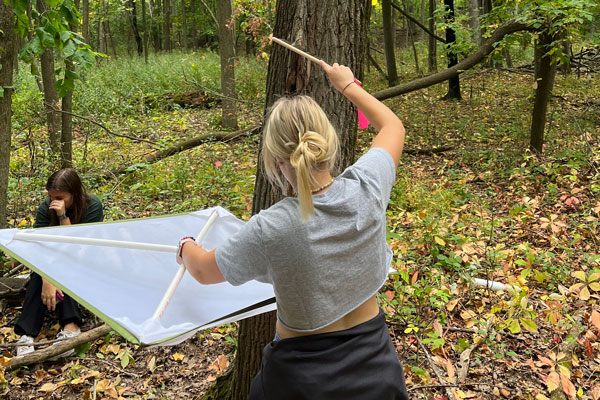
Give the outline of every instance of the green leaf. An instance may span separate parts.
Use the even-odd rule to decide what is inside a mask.
[[[45,48],[49,48],[54,47],[55,42],[54,41],[54,37],[42,27],[38,27],[35,31],[37,36],[41,42],[41,45]]]
[[[68,40],[66,44],[63,49],[63,53],[65,57],[69,57],[73,55],[76,51],[77,50],[77,46],[75,44],[72,40]]]
[[[83,343],[83,344],[76,346],[74,350],[76,355],[81,358],[84,358],[87,353],[91,347],[90,343]]]
[[[513,334],[519,333],[521,332],[521,328],[519,324],[519,321],[515,319],[513,319],[509,325],[508,328]]]
[[[60,40],[64,43],[68,41],[71,37],[71,32],[69,31],[62,31],[60,34]]]
[[[526,330],[533,333],[538,333],[538,328],[536,324],[533,320],[525,318],[521,318],[520,320],[521,324],[525,330]]]
[[[125,353],[121,359],[121,366],[122,368],[126,368],[129,364],[130,360],[130,357],[128,353]]]

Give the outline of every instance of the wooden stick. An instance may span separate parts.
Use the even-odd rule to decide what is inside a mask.
[[[271,34],[270,36],[269,34],[269,39],[270,43],[275,42],[304,57],[317,64],[321,64],[320,63],[321,60],[303,51],[284,41],[275,37]]]
[[[176,289],[179,284],[185,273],[186,268],[184,264],[182,263],[168,288],[160,302],[152,317],[154,319],[161,319],[170,301],[174,294]],[[203,238],[218,215],[217,211],[215,209],[198,235],[196,239],[196,244],[200,244]]]

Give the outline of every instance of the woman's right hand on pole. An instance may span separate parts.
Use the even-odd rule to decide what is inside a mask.
[[[336,63],[332,65],[327,64],[325,61],[321,60],[320,64],[323,69],[327,74],[331,83],[338,91],[342,92],[346,86],[354,82],[354,75],[350,68],[343,65]]]

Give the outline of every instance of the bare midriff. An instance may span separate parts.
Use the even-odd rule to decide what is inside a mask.
[[[279,337],[283,339],[301,336],[305,336],[346,330],[368,321],[377,316],[379,312],[379,307],[377,301],[376,296],[373,296],[357,308],[340,319],[329,325],[316,331],[308,332],[300,332],[292,330],[286,327],[278,321],[277,322],[276,329]]]

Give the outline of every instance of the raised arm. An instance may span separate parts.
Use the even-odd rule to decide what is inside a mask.
[[[397,166],[402,153],[404,142],[405,132],[403,124],[395,114],[386,106],[376,99],[354,82],[354,75],[348,67],[334,63],[332,66],[321,60],[321,66],[327,74],[332,85],[363,112],[378,132],[372,143],[371,147],[379,147],[385,149],[392,157],[396,166]]]

